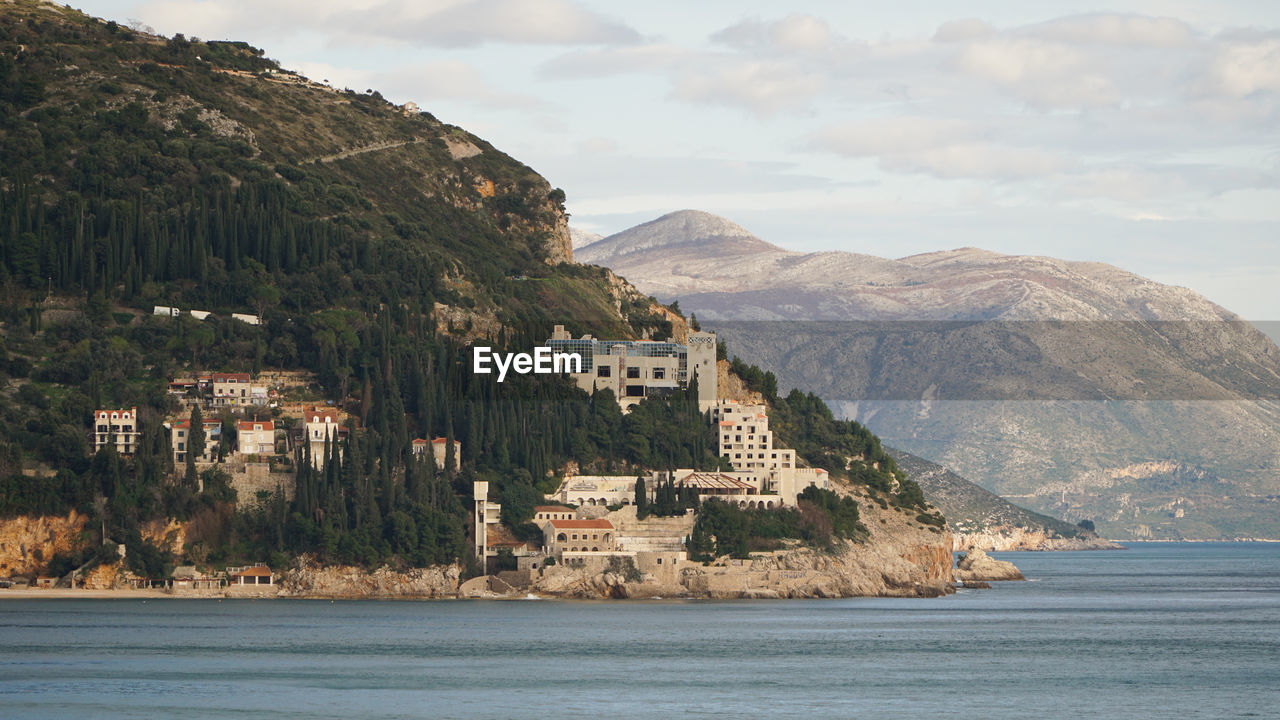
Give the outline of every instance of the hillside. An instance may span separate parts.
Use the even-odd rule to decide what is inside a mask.
[[[957,541],[957,550],[981,549],[992,550],[1090,549],[1116,547],[1095,534],[1074,524],[1020,507],[970,481],[941,465],[894,448],[886,448],[901,470],[918,483],[929,500],[947,517],[949,529]]]
[[[686,210],[608,237],[584,248],[583,259],[610,267],[665,302],[675,301],[727,341],[733,350],[777,371],[780,385],[816,392],[842,415],[860,420],[893,446],[946,463],[965,476],[982,478],[991,490],[1050,515],[1094,521],[1110,537],[1199,538],[1280,537],[1275,498],[1280,491],[1280,348],[1250,324],[1187,289],[1162,285],[1108,265],[1005,255],[970,248],[892,259],[843,252],[797,253],[736,233],[730,249],[723,238],[687,228]],[[1191,478],[1221,478],[1213,487]],[[643,228],[643,243],[627,244]],[[704,216],[701,227],[718,226]]]
[[[586,394],[564,378],[510,376],[502,383],[470,371],[470,342],[523,352],[546,341],[554,323],[601,337],[662,339],[686,334],[685,320],[605,269],[573,263],[562,192],[484,140],[411,107],[394,107],[372,91],[335,90],[288,72],[245,43],[151,37],[54,5],[27,1],[0,5],[0,278],[7,291],[0,305],[0,512],[23,538],[55,515],[80,528],[73,543],[49,541],[51,558],[18,542],[0,552],[0,570],[35,569],[61,576],[78,567],[117,564],[116,543],[126,546],[125,564],[140,577],[167,578],[176,562],[220,567],[257,563],[419,567],[461,564],[461,577],[474,572],[472,482],[485,480],[513,539],[541,544],[532,509],[566,472],[622,473],[673,466],[715,470],[714,432],[686,391],[641,403],[625,415],[609,391]],[[787,428],[817,458],[846,446],[866,447],[872,436],[853,423],[830,427],[830,412],[814,397],[788,413]],[[941,548],[941,524],[906,477],[891,495],[888,459],[880,468],[860,468],[855,482],[883,484],[875,498]],[[129,414],[138,432],[108,426],[103,413]],[[423,450],[438,443],[450,449],[439,459]],[[237,384],[238,395],[219,394],[218,383]],[[848,478],[847,461],[833,475]]]

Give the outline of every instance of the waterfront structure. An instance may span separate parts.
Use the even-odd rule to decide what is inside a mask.
[[[542,525],[544,537],[544,551],[547,555],[559,557],[564,553],[595,552],[611,553],[616,550],[617,535],[614,526],[609,520],[600,519],[575,520],[547,520]]]
[[[237,425],[237,452],[242,455],[269,455],[275,453],[275,426],[273,421],[239,421]]]
[[[640,340],[597,340],[588,335],[575,339],[560,325],[556,325],[547,344],[554,353],[576,353],[582,358],[581,371],[568,374],[585,392],[608,389],[614,393],[620,405],[625,409],[647,397],[670,395],[680,388],[687,388],[696,380],[700,410],[705,412],[715,407],[717,396],[716,339],[713,332],[690,332],[686,343]]]
[[[274,585],[274,573],[267,565],[261,564],[260,565],[241,567],[228,567],[227,571],[231,584],[243,586],[248,585]]]
[[[137,448],[140,435],[140,430],[136,406],[128,409],[99,409],[94,412],[93,447],[95,452],[112,445],[118,454],[125,456],[132,456]]]

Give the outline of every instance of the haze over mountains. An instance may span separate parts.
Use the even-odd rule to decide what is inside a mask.
[[[605,265],[663,301],[675,300],[728,341],[730,349],[778,372],[780,384],[814,391],[847,416],[864,421],[890,445],[951,465],[964,475],[1035,509],[1074,519],[1095,519],[1103,533],[1118,537],[1198,538],[1280,536],[1280,436],[1280,349],[1253,326],[1189,289],[1164,285],[1109,265],[999,254],[969,247],[896,259],[841,252],[799,253],[772,245],[726,219],[696,211],[679,211],[576,249],[577,261]]]

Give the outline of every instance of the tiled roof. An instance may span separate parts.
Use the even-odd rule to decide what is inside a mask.
[[[612,530],[613,526],[610,521],[602,519],[594,519],[592,520],[549,520],[548,522],[557,529],[607,529]]]

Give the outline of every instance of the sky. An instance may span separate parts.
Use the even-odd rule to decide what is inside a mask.
[[[1280,320],[1280,14],[1273,0],[1131,0],[1100,5],[1042,0],[848,2],[724,0],[622,2],[562,0],[92,0],[79,9],[122,22],[136,20],[163,34],[249,41],[285,66],[340,88],[376,89],[394,103],[412,101],[439,118],[482,136],[566,191],[572,226],[607,235],[678,209],[693,208],[725,216],[774,244],[799,251],[844,250],[891,258],[970,245],[1004,253],[1108,262],[1162,282],[1190,287],[1249,320]]]

